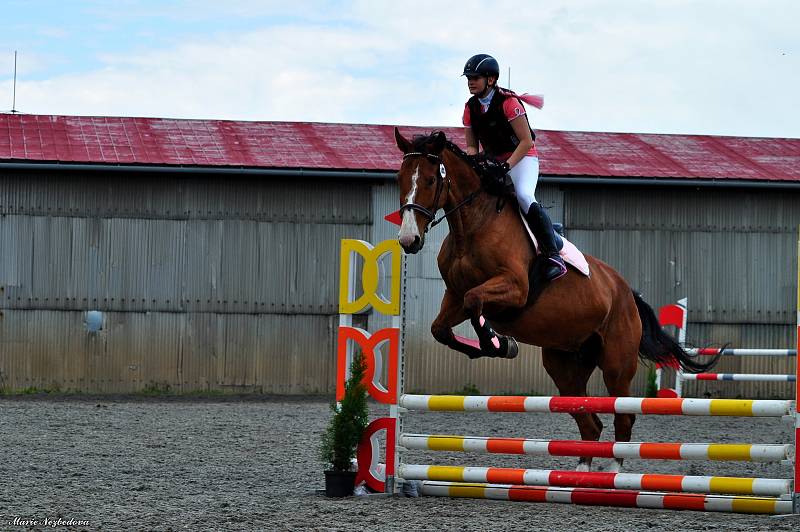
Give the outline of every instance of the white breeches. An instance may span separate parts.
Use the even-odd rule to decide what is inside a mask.
[[[517,199],[520,206],[523,212],[527,213],[531,204],[536,202],[535,191],[538,182],[539,172],[539,162],[538,157],[530,156],[525,156],[522,160],[509,171],[511,177],[513,182]]]

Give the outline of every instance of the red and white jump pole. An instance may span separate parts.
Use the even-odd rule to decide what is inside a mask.
[[[791,479],[777,479],[659,474],[643,474],[612,472],[589,472],[509,468],[404,464],[400,464],[397,475],[407,480],[423,480],[493,484],[616,489],[718,494],[752,495],[770,497],[779,497],[791,492]]]
[[[681,397],[683,393],[683,381],[725,381],[748,382],[797,382],[796,374],[755,374],[733,373],[701,373],[695,374],[685,373],[679,368],[675,368],[675,389],[662,387],[663,367],[659,363],[656,367],[656,385],[658,397]],[[738,356],[797,357],[797,349],[708,348],[685,348],[688,354],[696,356]],[[687,319],[687,298],[683,298],[676,304],[661,307],[659,314],[659,321],[662,326],[675,326],[678,330],[678,344],[685,345]]]

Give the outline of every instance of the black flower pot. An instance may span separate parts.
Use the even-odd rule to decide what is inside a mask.
[[[343,471],[330,470],[324,471],[325,477],[325,492],[327,497],[344,497],[353,495],[355,480],[357,472],[353,471]]]

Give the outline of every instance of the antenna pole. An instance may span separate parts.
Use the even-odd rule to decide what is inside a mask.
[[[15,103],[16,97],[16,88],[17,66],[17,52],[15,49],[14,56],[14,73],[13,78],[12,101],[12,106],[11,113],[16,113]]]
[[[512,68],[508,67],[508,88],[511,89],[511,69]],[[16,62],[16,59],[15,60]]]

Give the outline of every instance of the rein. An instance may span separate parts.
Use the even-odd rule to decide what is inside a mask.
[[[403,161],[410,157],[419,157],[423,156],[434,162],[439,164],[436,176],[436,190],[433,205],[431,210],[417,203],[407,203],[401,207],[400,213],[408,209],[419,212],[428,219],[424,232],[426,233],[432,228],[439,224],[451,214],[455,212],[465,205],[470,204],[482,191],[482,186],[473,192],[451,209],[447,211],[440,217],[436,220],[435,213],[438,209],[438,203],[446,180],[447,183],[448,195],[451,188],[451,182],[449,178],[441,156],[419,152],[408,152],[403,157]]]
[[[445,213],[439,218],[435,220],[430,223],[429,228],[431,228],[435,226],[445,219],[451,214],[459,209],[466,204],[470,204],[476,196],[477,197],[483,190],[479,188],[479,189],[475,191],[470,194],[463,200],[453,208]]]

